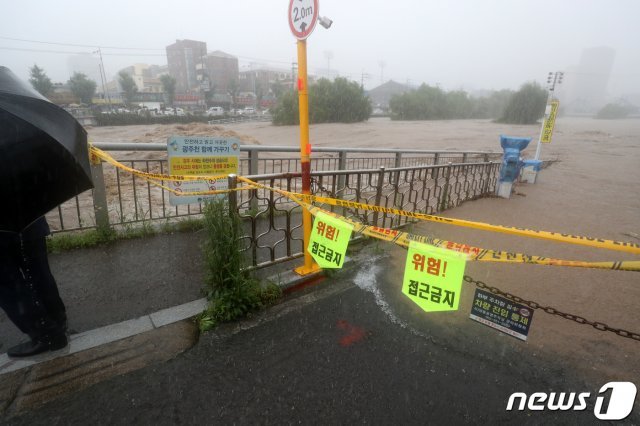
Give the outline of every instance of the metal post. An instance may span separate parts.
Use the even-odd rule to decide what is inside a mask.
[[[395,168],[399,168],[401,167],[402,159],[402,153],[400,152],[396,152],[395,157],[395,161],[394,166]],[[400,172],[396,172],[394,176],[394,181],[397,189],[399,182]],[[395,199],[394,201],[394,206],[395,204]]]
[[[249,157],[249,175],[259,175],[259,151],[255,150],[248,151]],[[257,189],[255,189],[251,191],[250,211],[257,213],[258,207]]]
[[[96,226],[100,229],[107,229],[110,227],[108,211],[106,194],[102,162],[99,161],[90,165],[93,183],[94,183],[94,188],[92,192]]]
[[[298,80],[299,102],[300,134],[300,143],[302,186],[302,193],[306,195],[311,193],[310,174],[310,162],[311,146],[309,143],[309,122],[308,99],[307,62],[307,55],[306,40],[297,40],[298,60]],[[309,210],[303,209],[303,243],[304,265],[295,269],[295,272],[303,276],[316,272],[321,268],[314,262],[311,254],[307,252],[312,226],[312,218]]]
[[[466,163],[468,158],[468,154],[466,153],[467,152],[463,153],[462,163]]]
[[[556,84],[561,84],[562,82],[563,72],[556,71],[555,73],[550,73],[547,82],[550,85],[548,89],[548,93],[545,110],[544,119],[543,119],[536,149],[535,160],[539,160],[541,152],[541,142],[544,130],[545,123],[549,117],[550,109],[550,102],[553,100],[554,92]]]
[[[452,164],[453,163],[449,162],[447,168],[444,187],[443,186],[443,191],[441,193],[441,197],[439,201],[440,211],[444,211],[447,208],[448,204],[448,199],[447,201],[450,178]]]
[[[346,180],[346,175],[339,175],[337,188],[336,195],[337,198],[341,198],[344,192]],[[347,166],[347,151],[339,151],[339,161],[338,170],[346,170]]]
[[[249,152],[248,150],[249,164],[249,175],[258,175],[259,173],[259,151],[255,150],[250,150]]]
[[[381,166],[378,175],[378,179],[376,188],[375,203],[376,206],[379,206],[381,202],[382,192],[384,180],[385,168],[384,166]],[[373,217],[373,221],[372,226],[378,226],[379,211],[374,211]]]
[[[539,160],[539,159],[541,152],[541,141],[543,134],[546,120],[547,120],[550,108],[551,92],[549,92],[548,95],[546,103],[544,116],[542,122],[541,128],[537,144],[537,146],[534,160]]]
[[[434,160],[434,165],[437,165],[439,161],[439,157],[440,155],[439,153],[435,153]]]
[[[228,187],[230,191],[228,199],[229,208],[229,212],[230,216],[237,214],[237,191],[232,190],[237,188],[237,176],[234,174],[230,174],[228,177]]]
[[[399,168],[401,167],[402,157],[402,152],[396,152],[395,157],[395,168]]]
[[[493,162],[491,162],[487,165],[485,165],[486,175],[483,191],[482,195],[487,195],[488,193],[488,188],[490,180],[491,171],[493,166]]]

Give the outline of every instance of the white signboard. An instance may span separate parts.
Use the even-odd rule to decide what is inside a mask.
[[[169,175],[209,176],[237,174],[239,161],[240,147],[239,141],[234,138],[224,138],[193,136],[170,136],[167,142],[167,148],[169,164]],[[228,179],[226,178],[198,181],[170,181],[169,186],[177,192],[186,194],[192,192],[197,192],[228,189]],[[170,205],[195,204],[200,203],[209,198],[215,197],[215,195],[178,195],[170,193]]]
[[[319,0],[290,0],[288,12],[289,12],[289,25],[292,32],[295,37],[300,40],[306,39],[314,30],[318,18]]]

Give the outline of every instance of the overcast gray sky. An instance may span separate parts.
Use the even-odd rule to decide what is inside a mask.
[[[381,70],[385,80],[392,79],[399,82],[439,84],[445,88],[488,89],[516,88],[525,81],[543,81],[549,71],[561,70],[578,63],[583,48],[608,45],[617,51],[609,94],[640,92],[640,4],[638,0],[364,0],[320,0],[320,13],[335,21],[328,31],[318,25],[308,40],[310,72],[323,73],[327,67],[327,52],[331,52],[330,69],[359,82],[363,71],[371,76],[365,82],[368,89],[381,83]],[[133,63],[166,64],[165,46],[183,38],[205,41],[209,50],[221,50],[239,57],[241,65],[253,60],[288,69],[296,59],[296,44],[287,24],[288,0],[212,0],[148,1],[26,0],[14,1],[4,0],[0,30],[0,62],[24,78],[28,78],[28,68],[37,62],[55,82],[68,80],[67,54],[50,52],[90,52],[92,48],[25,42],[9,39],[102,46],[106,71],[111,75]],[[107,46],[156,49],[146,51],[114,49]]]

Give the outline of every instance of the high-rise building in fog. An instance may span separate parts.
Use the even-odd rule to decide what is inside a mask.
[[[607,89],[616,55],[615,49],[608,47],[596,47],[583,50],[578,65],[566,68],[565,86],[562,90],[565,110],[569,113],[596,113],[607,101]]]
[[[167,58],[169,74],[176,79],[176,93],[182,94],[199,92],[201,90],[202,78],[204,74],[205,60],[207,52],[206,42],[190,40],[176,40],[176,43],[166,47]]]
[[[216,93],[225,94],[230,91],[232,85],[237,84],[239,69],[237,57],[233,56],[221,51],[215,51],[208,54],[205,61],[206,69],[210,84],[210,89]]]

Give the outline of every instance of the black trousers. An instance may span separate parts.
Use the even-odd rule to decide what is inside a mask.
[[[6,313],[11,320],[23,333],[27,334],[33,339],[38,339],[50,335],[64,333],[66,324],[66,309],[59,295],[56,282],[49,268],[45,237],[40,237],[25,239],[15,234],[11,236],[4,236],[0,242],[0,306]]]

